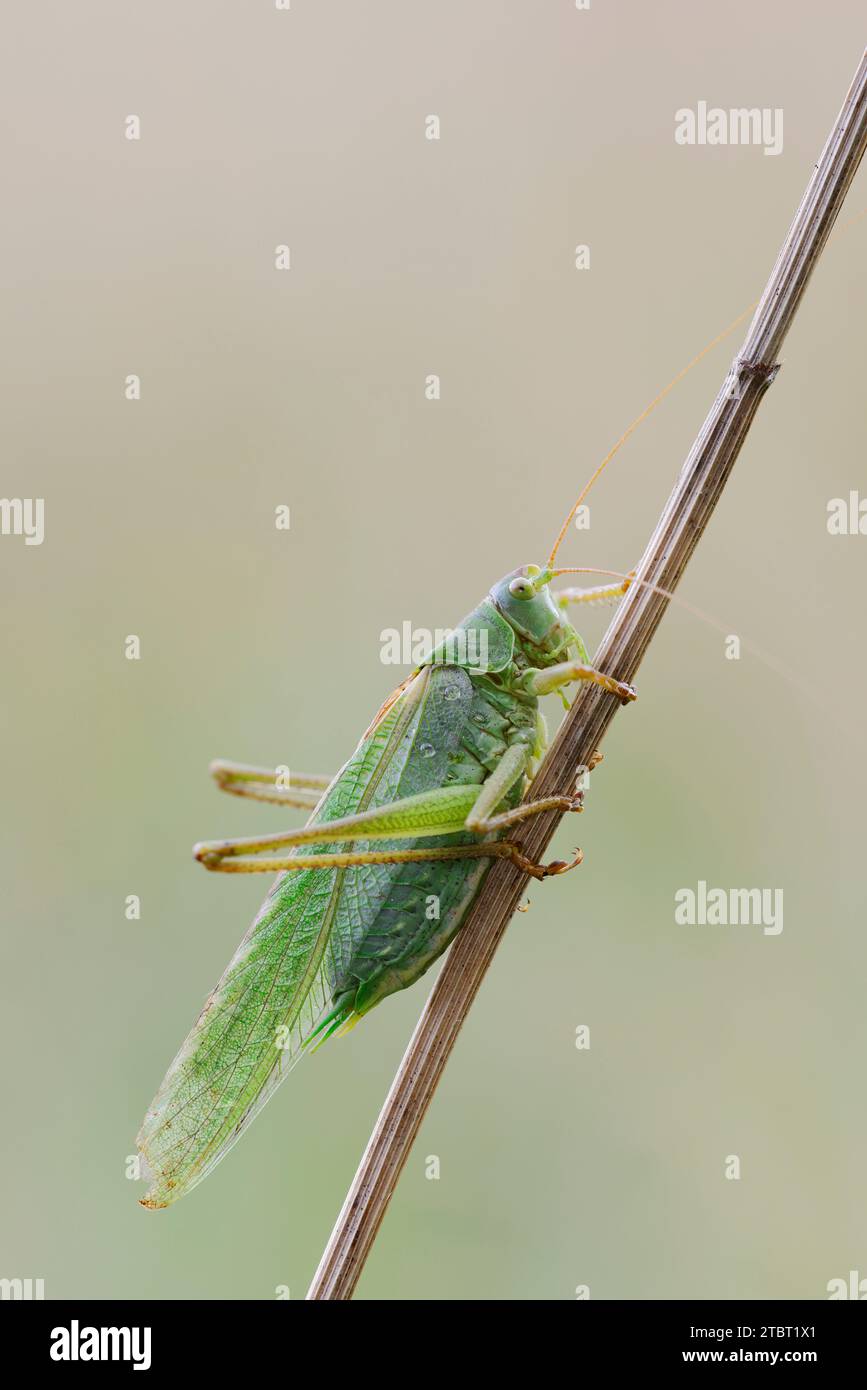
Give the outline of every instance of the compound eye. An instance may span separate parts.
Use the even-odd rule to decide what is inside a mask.
[[[530,580],[524,577],[517,577],[510,582],[509,586],[509,590],[512,596],[519,599],[529,599],[535,596],[535,590],[534,586]]]

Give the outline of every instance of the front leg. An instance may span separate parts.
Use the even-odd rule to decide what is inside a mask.
[[[521,683],[528,692],[540,696],[562,689],[565,685],[575,682],[584,681],[596,684],[606,691],[615,695],[624,705],[638,698],[633,687],[601,672],[583,661],[570,661],[557,664],[549,668],[532,669],[524,673]]]
[[[556,603],[564,609],[570,604],[600,605],[619,602],[630,586],[635,576],[636,571],[632,571],[618,583],[600,585],[588,588],[567,588],[551,594]]]

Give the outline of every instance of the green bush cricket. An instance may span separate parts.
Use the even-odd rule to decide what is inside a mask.
[[[582,795],[520,804],[548,741],[538,698],[580,681],[593,681],[626,703],[635,691],[592,668],[586,647],[548,586],[558,572],[530,564],[508,574],[386,701],[349,760],[333,778],[292,774],[290,789],[278,786],[274,771],[221,762],[211,766],[219,787],[238,795],[313,811],[305,828],[284,834],[199,844],[193,853],[207,868],[227,872],[276,872],[280,875],[172,1064],[136,1139],[150,1186],[142,1205],[164,1208],[195,1186],[228,1151],[304,1050],[350,1028],[387,995],[414,983],[449,946],[495,857],[508,857],[536,879],[563,872],[577,863],[530,864],[508,838],[508,829],[528,816],[554,808],[580,810]],[[625,576],[619,583],[567,593],[567,600],[593,602],[618,599],[631,581]]]
[[[197,1185],[228,1151],[302,1053],[350,1029],[382,999],[418,980],[454,939],[495,858],[506,857],[534,879],[564,873],[581,861],[531,864],[509,838],[509,828],[542,811],[580,811],[583,796],[524,800],[548,741],[539,699],[576,683],[592,681],[625,704],[636,692],[593,667],[581,636],[564,618],[568,604],[618,601],[634,577],[609,570],[554,569],[557,552],[582,501],[622,444],[692,366],[746,317],[747,310],[693,359],[632,423],[598,466],[566,517],[545,566],[526,565],[509,573],[386,700],[351,757],[333,778],[293,773],[291,788],[280,786],[273,770],[226,762],[211,764],[219,788],[242,797],[310,810],[306,827],[288,833],[198,844],[193,854],[208,869],[225,872],[272,872],[279,877],[173,1061],[137,1136],[148,1209],[166,1207]],[[574,573],[606,574],[618,582],[554,593],[549,586],[556,577]]]

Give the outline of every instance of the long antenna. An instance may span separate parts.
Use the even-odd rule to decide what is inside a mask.
[[[584,487],[564,520],[548,559],[548,566],[552,565],[570,524],[578,509],[604,470],[626,441],[681,380],[715,347],[741,324],[757,307],[757,300],[746,309],[709,343],[659,392],[642,412],[634,419],[600,463]]]
[[[630,424],[598,466],[584,487],[564,520],[548,559],[548,567],[552,566],[570,524],[578,509],[608,464],[638,427],[686,375],[715,347],[723,340],[756,309],[759,301],[755,301],[713,339],[659,392],[642,412]],[[837,239],[867,215],[867,208],[864,208],[836,230],[829,241]]]

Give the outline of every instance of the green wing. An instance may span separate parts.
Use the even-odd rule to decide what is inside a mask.
[[[335,993],[349,970],[358,973],[357,956],[376,920],[381,931],[384,905],[409,886],[406,867],[385,865],[293,872],[280,875],[165,1076],[137,1137],[143,1176],[149,1183],[143,1206],[166,1207],[201,1181],[227,1152],[293,1066],[334,1006]],[[439,667],[420,671],[387,701],[356,751],[326,791],[310,822],[322,823],[443,784],[472,701],[472,684],[465,670]],[[298,848],[296,855],[321,854],[346,845],[328,844]],[[377,937],[376,960],[387,951]],[[466,875],[465,863],[450,867]]]
[[[330,1007],[334,978],[340,971],[348,947],[336,930],[346,869],[295,871],[280,876],[170,1067],[136,1138],[148,1191],[141,1204],[150,1207],[165,1207],[194,1187],[232,1147],[243,1130],[287,1074]],[[325,794],[311,821],[327,821],[393,798],[411,747],[430,677],[428,670],[421,672],[384,711]],[[328,852],[335,844],[299,848],[297,854]]]

